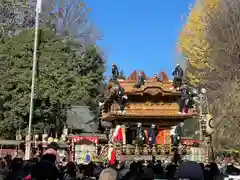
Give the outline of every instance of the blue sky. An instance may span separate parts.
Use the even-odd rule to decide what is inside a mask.
[[[176,49],[177,40],[185,19],[186,21],[189,10],[189,5],[193,4],[194,0],[150,0],[146,1],[140,0],[90,0],[85,0],[85,1],[90,9],[91,7],[90,18],[104,34],[103,40],[98,43],[103,49],[106,54],[108,67],[107,73],[109,76],[111,65],[114,61],[120,68],[124,70],[125,74],[128,75],[134,70],[142,70],[149,76],[164,70],[169,76],[177,61],[179,61],[179,56]]]

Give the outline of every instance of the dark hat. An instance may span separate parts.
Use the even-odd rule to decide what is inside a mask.
[[[179,169],[177,174],[178,180],[179,178],[181,179],[198,180],[204,180],[204,176],[203,171],[201,167],[197,162],[192,161],[188,161],[183,163],[179,166]]]
[[[154,179],[154,172],[152,168],[143,168],[142,179]]]

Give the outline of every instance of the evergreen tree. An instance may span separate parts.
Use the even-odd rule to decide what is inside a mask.
[[[41,29],[38,53],[38,67],[36,93],[34,105],[34,117],[33,124],[46,123],[50,123],[56,116],[64,120],[64,113],[67,107],[71,105],[94,105],[95,99],[99,93],[99,88],[102,84],[104,77],[104,61],[96,46],[89,47],[84,53],[78,53],[82,46],[77,42],[72,40],[64,41],[58,38],[52,30]],[[0,45],[0,74],[1,78],[0,91],[0,119],[0,137],[10,138],[16,131],[21,121],[28,122],[30,96],[30,92],[32,71],[33,41],[34,34],[32,30],[24,30],[17,36],[5,38]]]

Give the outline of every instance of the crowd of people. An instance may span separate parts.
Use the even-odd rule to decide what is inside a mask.
[[[58,161],[57,153],[57,147],[49,146],[43,154],[39,157],[35,157],[30,160],[25,161],[20,158],[12,158],[8,156],[0,159],[0,180],[75,180],[80,179],[87,180],[91,179],[108,180],[143,180],[166,179],[175,179],[198,180],[212,180],[225,178],[229,175],[236,177],[240,174],[240,170],[232,165],[226,165],[221,168],[220,169],[216,163],[211,163],[207,165],[191,161],[185,161],[179,164],[174,163],[174,161],[166,163],[162,161],[148,162],[141,162],[143,161],[133,162],[129,161],[116,163],[116,165],[109,165],[101,163],[96,163],[90,162],[89,164],[81,165],[83,164],[78,165],[74,162],[68,162],[64,163]]]

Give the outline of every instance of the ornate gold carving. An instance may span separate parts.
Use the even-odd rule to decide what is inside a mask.
[[[160,154],[170,154],[171,152],[171,144],[165,144],[161,145],[156,145],[157,149],[157,153]]]
[[[131,153],[131,147],[128,143],[126,146],[126,155],[130,155]]]
[[[140,145],[132,145],[128,144],[123,146],[115,145],[114,148],[115,150],[117,155],[119,156],[123,155],[130,156],[141,156],[164,155],[162,156],[166,155],[171,154],[171,148],[172,148],[170,144],[158,145],[152,145],[152,147],[150,150],[148,144]],[[105,148],[103,147],[102,147],[103,149]]]
[[[149,106],[153,106],[153,103],[149,101],[148,101],[144,103],[144,105]]]
[[[135,155],[139,155],[140,153],[140,149],[138,145],[136,145],[135,148]]]
[[[163,93],[163,91],[161,87],[156,87],[142,86],[141,88],[137,89],[136,88],[132,90],[134,91],[132,92],[140,93],[140,92],[148,94],[153,95],[153,96],[158,94]]]
[[[156,148],[157,154],[162,154],[162,146],[160,145],[156,145]]]
[[[148,145],[146,144],[144,145],[143,146],[143,154],[146,155],[149,153],[148,150]]]
[[[155,88],[146,88],[143,92],[151,95],[154,96],[158,94],[163,93],[161,89]]]
[[[142,160],[147,161],[152,161],[152,156],[150,155],[128,155],[130,156],[126,156],[123,158],[127,161],[144,161]]]
[[[161,103],[163,102],[158,103],[154,103],[147,101],[149,102],[143,103],[130,103],[127,105],[127,109],[135,109],[133,110],[142,109],[140,110],[149,109],[164,110],[178,110],[178,104],[176,103]]]
[[[151,151],[152,149],[152,155],[156,155],[157,153],[156,149],[156,145],[154,145],[156,144],[152,145]]]
[[[122,147],[122,153],[126,154],[127,149],[127,145],[123,144]]]

